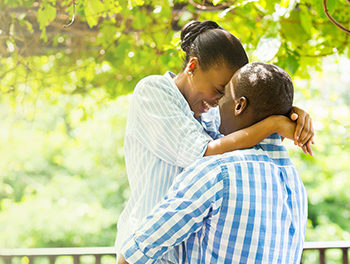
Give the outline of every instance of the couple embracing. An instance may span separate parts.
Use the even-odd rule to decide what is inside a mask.
[[[299,145],[305,153],[312,154],[313,132],[310,116],[304,111],[293,106],[293,82],[286,72],[275,65],[264,63],[248,63],[248,58],[239,40],[212,21],[193,21],[184,26],[181,33],[181,47],[186,54],[183,70],[176,75],[171,72],[160,75],[149,76],[141,80],[135,88],[130,106],[124,145],[125,159],[131,194],[128,202],[118,221],[118,230],[116,244],[118,263],[300,263],[307,217],[307,198],[304,186],[282,143],[283,138],[289,138]]]

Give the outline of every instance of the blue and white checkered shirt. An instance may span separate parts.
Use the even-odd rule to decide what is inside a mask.
[[[184,172],[177,176],[165,199],[155,207],[151,214],[140,224],[138,229],[128,240],[121,251],[128,263],[152,263],[170,249],[176,247],[180,263],[300,263],[307,218],[307,198],[305,188],[278,135],[274,134],[252,148],[204,158],[199,160],[187,168]]]

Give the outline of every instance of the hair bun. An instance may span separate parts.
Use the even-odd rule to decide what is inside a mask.
[[[222,29],[216,22],[208,20],[204,21],[191,21],[186,24],[182,29],[181,34],[181,49],[185,52],[187,52],[196,38],[201,34],[208,30],[213,29],[218,29],[216,28]]]

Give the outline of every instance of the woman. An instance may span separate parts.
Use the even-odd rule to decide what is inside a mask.
[[[140,81],[135,88],[130,107],[125,137],[125,159],[131,194],[128,202],[118,221],[118,232],[116,242],[117,253],[124,242],[135,229],[139,223],[163,197],[173,181],[174,177],[181,172],[183,168],[201,157],[253,146],[269,135],[276,132],[285,137],[292,138],[295,131],[295,126],[292,121],[286,121],[284,116],[270,117],[252,126],[242,130],[214,140],[210,137],[200,124],[201,115],[217,105],[219,100],[223,96],[225,87],[235,72],[249,61],[239,40],[212,21],[194,21],[186,25],[181,32],[181,47],[186,52],[185,65],[182,71],[178,75],[168,72],[163,75],[148,76]],[[298,112],[308,120],[304,129],[303,118],[299,119],[299,127],[303,128],[298,141],[306,150],[312,140],[313,135],[309,117],[302,111]],[[170,252],[159,263],[176,263],[176,257],[174,252]],[[216,116],[211,121],[215,122]]]

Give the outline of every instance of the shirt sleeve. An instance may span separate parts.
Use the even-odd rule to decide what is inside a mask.
[[[206,132],[211,138],[215,140],[216,139],[223,137],[224,136],[220,133],[219,129],[221,122],[219,108],[218,106],[213,108],[212,108],[207,112],[202,114],[201,117],[201,123],[203,127]]]
[[[200,123],[194,118],[187,103],[181,95],[174,89],[166,78],[158,75],[159,79],[147,79],[135,88],[130,108],[130,112],[134,119],[132,126],[133,133],[138,141],[162,160],[180,167],[185,167],[199,158],[203,157],[207,147],[208,142],[212,140],[204,130]]]
[[[150,215],[140,224],[140,228],[126,241],[121,251],[126,260],[130,263],[153,263],[165,253],[170,248],[174,247],[184,241],[192,234],[202,228],[204,219],[211,214],[214,215],[219,212],[223,200],[224,186],[222,174],[219,167],[214,164],[204,167],[199,164],[195,164],[197,165],[186,170],[177,177],[164,200],[155,207]]]

